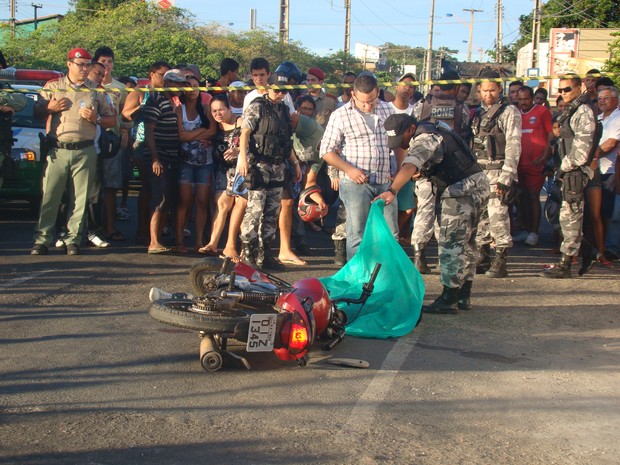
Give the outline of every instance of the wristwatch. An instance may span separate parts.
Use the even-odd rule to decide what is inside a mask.
[[[387,190],[387,192],[389,192],[393,194],[395,196],[399,195],[398,194],[392,187],[391,185]]]

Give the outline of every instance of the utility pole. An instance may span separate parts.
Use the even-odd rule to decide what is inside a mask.
[[[15,33],[15,27],[16,17],[15,19],[16,13],[16,0],[10,0],[10,15],[11,33],[11,37],[14,37]]]
[[[532,68],[537,68],[540,59],[539,52],[540,40],[541,18],[540,14],[541,4],[540,0],[534,0],[533,20],[532,31]]]
[[[503,9],[502,4],[502,0],[497,0],[497,25],[496,48],[496,62],[501,65],[503,61],[502,55],[503,47],[502,40],[503,42],[502,25]]]
[[[350,53],[350,38],[351,16],[351,0],[344,0],[345,14],[345,21],[344,44],[344,52],[347,57]]]
[[[463,11],[472,13],[471,14],[471,18],[469,28],[469,38],[468,43],[467,62],[471,62],[472,49],[473,39],[474,17],[474,14],[478,12],[483,12],[483,10],[471,9],[463,9]]]
[[[430,21],[429,30],[428,45],[426,57],[426,70],[425,79],[430,80],[432,76],[432,44],[433,34],[434,18],[434,14],[435,0],[431,0],[431,4]]]
[[[280,43],[287,44],[289,43],[289,0],[280,0],[280,22],[279,39]]]
[[[32,3],[31,5],[34,9],[34,29],[37,30],[38,28],[38,17],[37,13],[38,9],[39,9],[43,7],[42,4],[36,4]]]
[[[256,29],[257,15],[257,10],[255,9],[250,9],[250,30],[254,30]]]

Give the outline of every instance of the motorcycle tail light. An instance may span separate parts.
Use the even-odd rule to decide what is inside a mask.
[[[309,341],[309,336],[308,329],[304,321],[300,315],[294,312],[291,323],[291,327],[289,339],[289,352],[292,354],[296,354],[302,352],[307,348]]]

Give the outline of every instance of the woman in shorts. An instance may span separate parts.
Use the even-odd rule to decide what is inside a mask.
[[[204,108],[201,102],[200,92],[197,88],[201,85],[193,75],[188,75],[186,81],[197,90],[185,92],[180,96],[181,105],[176,109],[179,127],[179,138],[181,142],[179,172],[179,200],[176,219],[176,243],[177,251],[181,253],[187,253],[187,249],[184,244],[184,230],[192,205],[192,199],[196,207],[195,220],[195,251],[201,247],[207,218],[207,211],[209,203],[209,194],[213,176],[212,138],[215,134],[216,128],[209,108]]]
[[[232,210],[229,226],[227,243],[222,252],[223,256],[232,258],[234,262],[239,262],[239,254],[237,250],[237,239],[247,204],[247,197],[233,193],[233,180],[235,176],[237,159],[239,152],[239,142],[242,118],[233,114],[228,100],[225,94],[214,95],[211,105],[211,114],[218,126],[214,140],[215,180],[215,190],[217,210],[209,242],[197,251],[212,256],[218,255],[218,246],[221,235],[225,226],[229,211]]]

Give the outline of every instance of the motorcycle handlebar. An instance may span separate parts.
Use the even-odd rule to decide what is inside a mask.
[[[375,266],[368,282],[365,283],[362,287],[362,293],[360,297],[356,299],[348,298],[344,297],[331,300],[335,304],[341,303],[354,304],[364,304],[372,293],[374,289],[374,283],[380,270],[382,266],[379,262]]]

